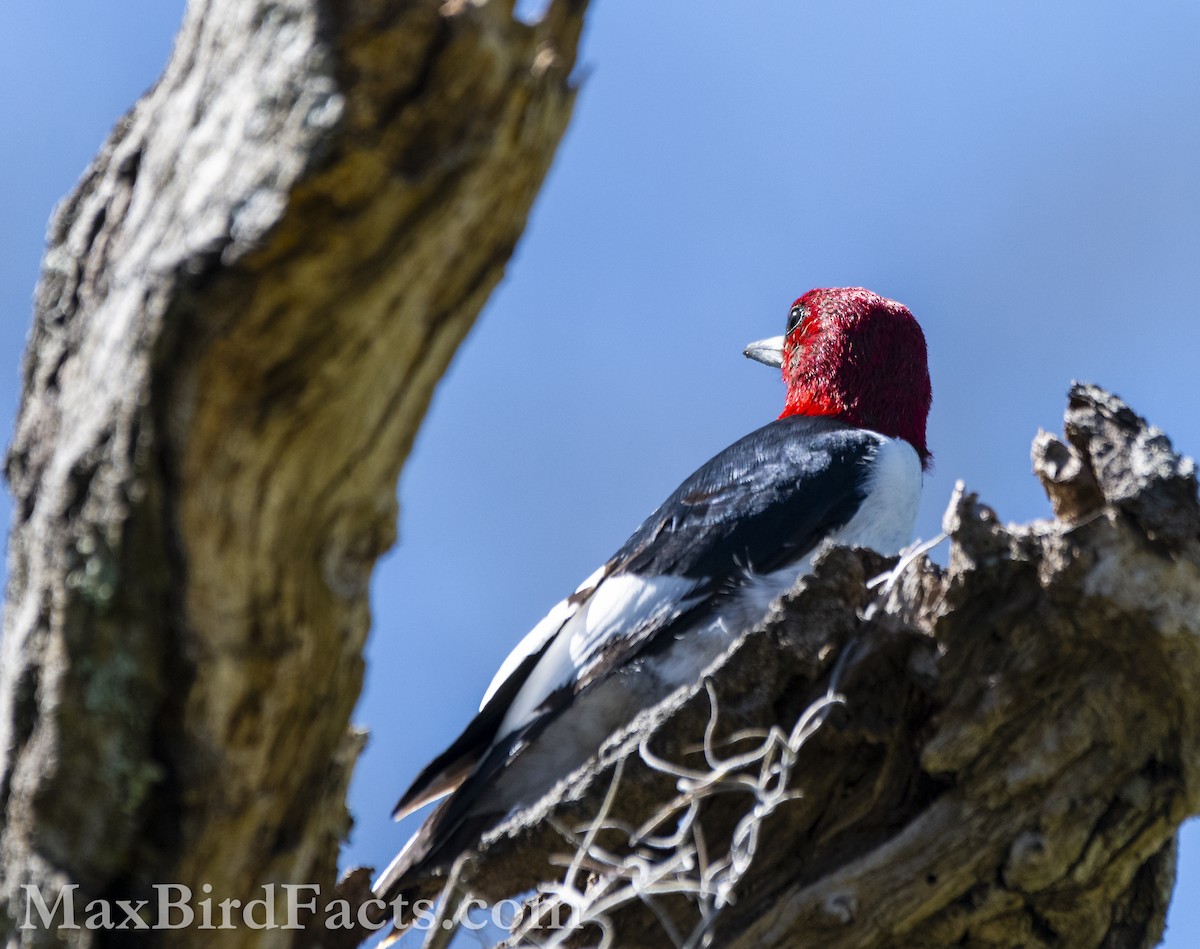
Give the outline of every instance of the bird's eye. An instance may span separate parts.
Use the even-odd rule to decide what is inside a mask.
[[[789,334],[799,325],[803,318],[804,314],[804,307],[798,303],[791,309],[786,328],[786,333]]]

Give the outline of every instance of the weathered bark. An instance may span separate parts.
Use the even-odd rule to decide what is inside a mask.
[[[4,810],[0,868],[9,935],[24,944],[88,944],[124,934],[12,929],[24,918],[21,884],[39,885],[51,899],[64,884],[80,884],[76,900],[145,897],[152,883],[169,881],[246,900],[266,882],[316,882],[331,891],[338,847],[348,825],[343,795],[359,742],[347,727],[360,687],[370,571],[394,537],[396,480],[436,381],[502,273],[572,109],[571,73],[585,0],[557,1],[537,27],[514,22],[510,3],[364,0],[193,0],[164,77],[119,124],[51,226],[24,372],[23,403],[6,469],[15,498],[0,696],[0,797]],[[244,928],[221,934],[222,945],[283,945],[295,933]],[[158,935],[173,945],[208,944],[209,933],[188,930]]]
[[[958,947],[1148,947],[1159,941],[1173,882],[1176,828],[1200,807],[1200,514],[1194,465],[1118,400],[1095,387],[1075,386],[1066,416],[1066,443],[1042,432],[1034,444],[1034,467],[1049,493],[1059,519],[1008,527],[961,488],[945,516],[951,551],[947,569],[918,558],[879,594],[864,583],[885,566],[873,553],[833,550],[819,563],[816,576],[776,607],[765,626],[744,636],[704,685],[679,693],[610,740],[596,759],[536,805],[487,835],[483,848],[460,867],[459,889],[496,900],[555,879],[573,883],[580,920],[591,912],[617,935],[613,945],[658,947],[700,936],[698,906],[706,909],[716,946],[878,949]],[[745,752],[758,738],[722,746],[721,739],[742,728],[790,727],[811,710],[793,761],[775,753],[773,772],[760,773],[762,755],[713,785],[700,776],[714,765],[699,749],[712,723],[709,759]],[[630,830],[661,814],[660,836],[674,833],[688,801],[697,801],[701,835],[686,833],[668,846],[631,845]],[[739,851],[749,863],[697,881],[727,853],[737,825],[757,824],[756,837]],[[771,795],[781,766],[796,796]],[[735,901],[722,906],[714,895],[720,882],[731,881]],[[664,773],[665,761],[697,770],[691,778]],[[832,685],[842,699],[813,711]],[[595,922],[576,942],[595,943],[601,927]],[[556,933],[534,932],[537,945],[554,944]],[[579,875],[560,869],[582,853]],[[555,901],[545,895],[537,905],[545,915]],[[591,827],[599,828],[589,847],[580,844]]]

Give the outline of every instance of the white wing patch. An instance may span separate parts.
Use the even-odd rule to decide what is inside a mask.
[[[605,644],[634,634],[639,630],[686,609],[688,595],[696,586],[695,581],[680,577],[666,576],[644,577],[629,573],[603,580],[588,599],[569,617],[514,699],[497,732],[498,740],[536,719],[543,702],[556,690],[578,679],[600,655]]]
[[[607,563],[595,571],[577,587],[573,598],[565,599],[556,604],[522,639],[505,659],[491,681],[480,703],[479,710],[483,709],[503,684],[516,670],[527,657],[539,651],[550,638],[554,636],[579,608],[579,596],[593,590],[601,582],[608,568]]]
[[[615,636],[632,634],[637,628],[654,624],[680,608],[682,602],[696,585],[695,581],[681,577],[669,576],[644,577],[633,574],[623,574],[606,579],[585,603],[576,623],[572,624],[569,647],[570,659],[580,672],[607,641]]]
[[[481,712],[503,684],[529,655],[536,653],[563,625],[574,613],[578,607],[565,599],[555,605],[521,640],[505,659],[491,681],[482,699],[479,708]]]

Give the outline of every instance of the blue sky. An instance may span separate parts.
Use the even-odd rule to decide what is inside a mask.
[[[1038,426],[1059,429],[1066,388],[1077,377],[1115,389],[1190,454],[1200,452],[1195,360],[1200,348],[1200,6],[1190,2],[912,3],[763,0],[753,3],[599,0],[593,8],[582,57],[589,71],[572,126],[508,273],[444,380],[400,485],[400,544],[377,570],[367,689],[356,718],[373,732],[351,793],[356,825],[346,862],[385,864],[413,827],[387,820],[392,803],[421,765],[457,734],[504,654],[542,613],[605,558],[680,479],[717,450],[776,415],[783,395],[776,375],[741,358],[744,342],[781,331],[790,300],[813,285],[864,285],[909,304],[929,339],[934,390],[930,437],[937,465],[926,483],[918,533],[934,534],[954,480],[962,478],[1009,521],[1045,516],[1049,507],[1029,470],[1028,445]],[[7,436],[19,386],[18,366],[48,211],[74,182],[113,122],[159,74],[181,13],[180,0],[41,0],[7,7],[0,39],[0,207],[0,412]],[[1200,945],[1200,824],[1185,830],[1180,877],[1166,947]]]

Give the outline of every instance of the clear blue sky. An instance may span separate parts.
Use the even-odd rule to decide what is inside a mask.
[[[1045,516],[1049,507],[1029,470],[1028,445],[1038,426],[1059,429],[1066,388],[1074,377],[1110,386],[1193,455],[1200,451],[1195,369],[1200,339],[1200,5],[1178,0],[1139,5],[1111,2],[912,3],[763,0],[751,3],[597,0],[582,56],[590,71],[575,119],[508,274],[443,382],[401,483],[400,544],[376,572],[368,686],[356,718],[373,732],[351,794],[357,824],[346,861],[383,865],[413,828],[388,821],[391,804],[420,767],[458,733],[504,654],[542,613],[605,558],[682,477],[721,447],[777,414],[782,394],[776,375],[741,358],[744,342],[780,332],[790,300],[813,285],[862,284],[910,305],[929,338],[934,386],[930,439],[937,465],[927,482],[918,531],[931,536],[956,478],[962,478],[1010,521]],[[73,183],[113,122],[159,74],[180,16],[181,0],[40,0],[7,6],[0,38],[0,304],[0,414],[8,431],[18,391],[18,367],[47,215]],[[1200,946],[1200,824],[1186,830],[1168,949]]]

